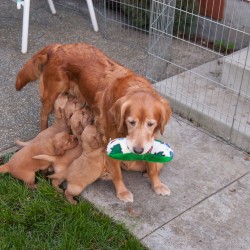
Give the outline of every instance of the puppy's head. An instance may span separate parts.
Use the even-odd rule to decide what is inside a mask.
[[[70,83],[70,87],[68,91],[70,95],[71,95],[76,99],[77,99],[79,103],[84,104],[86,104],[86,102],[81,93],[79,89],[79,86],[75,83],[71,81]]]
[[[146,92],[139,92],[129,96],[125,96],[119,99],[111,108],[110,113],[117,124],[117,129],[122,135],[126,136],[127,140],[127,145],[131,152],[138,154],[144,154],[148,152],[152,146],[153,142],[157,135],[159,131],[163,134],[164,128],[167,122],[170,118],[172,112],[168,102],[162,98],[157,97]]]
[[[74,113],[77,109],[77,103],[76,99],[72,99],[74,100],[68,100],[65,106],[64,113],[65,113],[66,123],[69,128],[70,126],[70,119],[73,115]]]
[[[80,136],[87,125],[93,124],[93,116],[91,112],[86,108],[83,108],[75,111],[70,119],[70,127],[74,135],[79,137]]]
[[[73,148],[77,146],[78,142],[77,137],[73,135],[69,135],[69,134],[65,132],[61,132],[56,134],[55,134],[52,139],[53,144],[55,153],[57,155],[62,155],[66,152],[65,151]]]
[[[59,94],[54,104],[54,107],[55,117],[59,119],[63,118],[62,116],[64,113],[63,112],[65,108],[66,104],[67,103],[69,99],[67,94],[66,93],[63,93]]]
[[[84,150],[94,150],[99,148],[103,146],[102,143],[101,138],[96,128],[96,126],[92,125],[87,125],[84,130],[81,136],[82,145]]]

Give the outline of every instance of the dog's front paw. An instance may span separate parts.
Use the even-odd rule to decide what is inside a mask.
[[[160,195],[164,195],[165,197],[165,195],[169,196],[171,192],[169,188],[165,185],[162,183],[158,185],[153,188],[156,193],[156,194]]]
[[[128,190],[118,193],[117,194],[117,198],[124,202],[133,202],[133,194],[129,191]]]

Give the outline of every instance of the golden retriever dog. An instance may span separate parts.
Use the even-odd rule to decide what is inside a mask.
[[[144,154],[148,152],[152,146],[153,141],[157,136],[159,132],[163,133],[165,126],[170,118],[172,112],[168,101],[161,97],[146,79],[112,60],[101,51],[93,46],[83,43],[78,44],[50,45],[36,53],[23,67],[17,75],[16,84],[16,89],[19,90],[29,82],[40,78],[40,92],[42,104],[41,115],[41,127],[44,129],[47,125],[48,114],[53,110],[53,103],[59,94],[77,85],[84,99],[98,117],[98,130],[102,132],[105,145],[112,139],[120,137],[127,137],[128,146],[131,151],[137,154]],[[127,202],[133,202],[133,195],[126,187],[123,180],[119,161],[107,157],[108,166],[116,192],[116,196],[121,200]],[[158,194],[169,195],[169,188],[160,181],[158,168],[156,163],[147,163],[147,171],[152,184],[152,188]]]
[[[104,150],[100,135],[99,135],[95,126],[93,125],[88,125],[84,130],[81,136],[82,140],[82,152],[81,156],[76,159],[71,163],[69,167],[64,170],[48,176],[48,178],[52,179],[52,183],[54,183],[54,186],[61,184],[66,179],[66,188],[64,191],[67,200],[73,204],[77,203],[74,197],[79,195],[83,191],[86,186],[91,184],[95,181],[102,176],[103,169],[104,163]],[[39,156],[35,159],[46,159],[46,156]],[[51,159],[48,155],[47,159]]]
[[[27,145],[14,154],[10,161],[0,167],[0,173],[10,173],[14,177],[26,183],[29,188],[36,188],[35,179],[35,173],[40,170],[44,170],[48,168],[50,164],[50,162],[42,160],[36,160],[31,157],[41,154],[56,155],[64,155],[65,151],[73,148],[77,146],[78,142],[75,136],[69,134],[65,132],[61,132],[54,135],[53,137],[49,138],[45,141],[41,141],[39,140]]]

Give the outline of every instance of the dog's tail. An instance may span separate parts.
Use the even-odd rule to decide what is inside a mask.
[[[1,166],[0,167],[0,173],[8,173],[9,171],[9,166],[7,162],[6,164],[5,164]]]
[[[48,61],[51,54],[60,46],[62,46],[59,44],[51,44],[39,51],[31,57],[31,58],[22,68],[18,73],[16,79],[16,90],[20,90],[28,83],[32,81],[34,81],[38,79],[43,71],[44,66],[46,65]]]
[[[44,160],[52,163],[55,162],[57,157],[55,156],[48,155],[42,154],[41,155],[37,155],[32,157],[33,159]]]
[[[32,140],[24,142],[19,140],[15,140],[15,144],[17,144],[19,146],[24,147],[30,144],[31,142],[32,144]]]

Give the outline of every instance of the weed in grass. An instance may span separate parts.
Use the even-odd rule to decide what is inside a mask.
[[[48,182],[40,177],[38,177],[38,186],[37,190],[30,190],[21,182],[6,174],[0,176],[0,222],[0,249],[51,249],[70,249],[74,250],[83,249],[148,249],[139,242],[123,225],[114,223],[114,221],[99,211],[92,204],[82,199],[76,207],[66,201],[63,195],[55,191]]]

